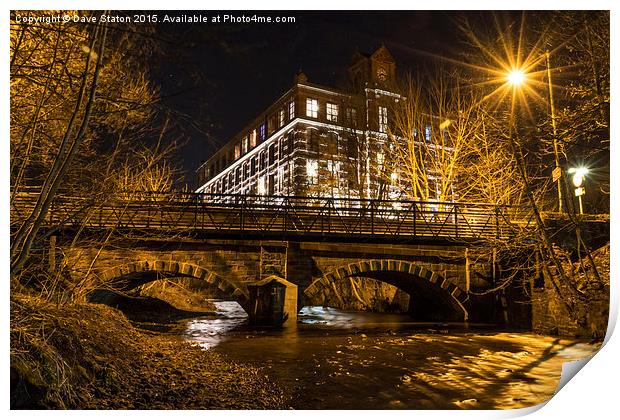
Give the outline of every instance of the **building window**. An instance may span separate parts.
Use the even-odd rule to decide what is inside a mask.
[[[308,146],[307,150],[318,153],[319,151],[319,134],[318,130],[314,129],[309,129],[307,135]]]
[[[379,110],[379,132],[386,133],[387,131],[387,108],[385,107],[381,107],[380,105]]]
[[[295,115],[295,103],[292,99],[288,104],[289,121],[294,119]]]
[[[268,195],[274,195],[275,193],[275,189],[276,183],[275,174],[270,174],[269,176],[267,190],[268,188]]]
[[[259,141],[264,141],[266,137],[266,128],[265,123],[264,123],[259,126]]]
[[[285,181],[285,167],[281,165],[278,169],[278,193],[283,193],[285,189],[286,184]]]
[[[235,171],[235,182],[238,186],[242,181],[241,174],[241,166],[238,166]]]
[[[257,139],[256,130],[253,130],[250,135],[249,138],[249,144],[250,148],[251,148],[255,147],[257,143]]]
[[[241,155],[241,145],[242,144],[238,143],[235,145],[234,152],[234,156],[235,160],[239,158]]]
[[[317,182],[318,178],[318,161],[312,159],[308,159],[307,161],[306,168],[306,172],[307,178],[309,183],[314,184]]]
[[[289,134],[288,141],[287,140],[288,146],[288,154],[291,155],[292,155],[295,147],[295,139],[293,134]]]
[[[279,127],[283,127],[285,123],[285,110],[284,108],[279,111]]]
[[[257,170],[257,158],[255,155],[251,160],[251,176],[255,175]]]
[[[378,153],[377,151],[377,162],[380,167],[383,166],[385,158],[383,152],[379,151]]]
[[[356,136],[350,135],[347,139],[347,156],[350,158],[357,159],[358,157],[358,140]]]
[[[265,169],[266,167],[266,152],[264,151],[263,150],[260,154],[260,169],[261,171]]]
[[[318,100],[309,98],[307,98],[306,103],[306,115],[309,117],[313,118],[317,118],[318,116]]]
[[[347,108],[346,111],[346,122],[348,126],[352,127],[356,127],[357,125],[357,112],[356,108]]]
[[[258,195],[265,195],[267,191],[265,183],[265,178],[264,176],[260,176],[258,180]]]
[[[428,141],[432,140],[431,139],[431,127],[430,125],[426,125],[425,128],[425,139]]]
[[[248,137],[244,137],[242,141],[242,154],[246,154],[248,152],[249,146],[248,148],[250,139]]]
[[[397,186],[398,184],[399,176],[397,171],[393,171],[390,178],[391,180],[391,185],[393,186]]]
[[[328,132],[326,136],[326,148],[325,153],[329,154],[334,156],[339,154],[339,137],[337,133],[333,132]]]
[[[269,166],[273,165],[275,162],[276,146],[275,144],[271,144],[269,148]]]
[[[337,122],[338,120],[338,104],[328,103],[326,105],[326,111],[327,119],[328,121]]]

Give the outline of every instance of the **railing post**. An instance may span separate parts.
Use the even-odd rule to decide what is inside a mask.
[[[375,235],[374,234],[374,202],[373,200],[369,200],[370,207],[371,223],[371,234]]]
[[[500,237],[499,217],[499,206],[496,206],[495,209],[495,216],[496,234],[496,239],[499,239]]]
[[[243,237],[244,228],[245,208],[247,203],[246,199],[246,195],[242,196],[240,214],[240,228],[241,236]]]
[[[458,203],[454,203],[453,207],[454,211],[454,219],[455,233],[455,237],[458,238],[459,237],[458,220],[458,208],[459,204]]]
[[[283,231],[284,233],[288,233],[287,227],[288,223],[288,211],[290,203],[289,201],[289,197],[285,197],[284,202],[283,200],[284,212],[284,220]]]
[[[418,214],[416,201],[412,203],[413,207],[413,236],[416,237],[417,237],[417,218]]]
[[[327,232],[330,233],[331,233],[332,220],[331,221],[332,216],[333,200],[333,196],[332,198],[328,199],[327,206],[328,204],[327,227]]]

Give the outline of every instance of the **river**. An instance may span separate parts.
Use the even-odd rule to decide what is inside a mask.
[[[217,316],[184,321],[182,333],[185,339],[237,362],[247,362],[259,367],[272,379],[280,383],[290,394],[292,407],[298,409],[455,409],[459,408],[492,409],[522,408],[544,402],[552,396],[559,381],[562,363],[583,358],[592,354],[599,346],[582,341],[520,332],[495,331],[486,326],[465,326],[461,324],[425,324],[412,322],[407,315],[352,312],[320,307],[304,307],[300,313],[297,327],[276,329],[259,329],[248,326],[246,313],[234,302],[216,301]]]

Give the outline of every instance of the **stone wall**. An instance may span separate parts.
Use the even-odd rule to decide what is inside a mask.
[[[153,241],[117,242],[102,248],[69,248],[64,250],[65,262],[72,276],[85,279],[93,286],[101,286],[103,282],[121,278],[133,287],[164,277],[192,277],[204,282],[206,287],[235,297],[241,304],[242,296],[249,297],[247,287],[269,276],[278,276],[299,286],[300,306],[311,304],[320,305],[325,303],[346,309],[401,312],[408,310],[411,299],[423,299],[431,312],[434,302],[457,306],[457,312],[466,314],[467,288],[480,287],[484,281],[482,277],[488,276],[488,257],[475,256],[467,265],[466,252],[472,253],[462,246],[345,244],[335,243],[294,243],[279,241],[206,240],[180,240],[160,242]],[[318,294],[303,294],[311,284],[317,284]],[[467,266],[472,275],[467,276]]]
[[[584,296],[579,299],[567,284],[563,284],[556,268],[551,266],[551,277],[540,269],[539,277],[532,280],[532,327],[535,333],[594,338],[604,338],[607,328],[609,313],[610,261],[609,244],[591,253],[602,281],[597,281],[589,261],[586,257],[573,263],[561,250],[557,250],[561,257],[564,270],[574,286]],[[574,316],[570,315],[565,303],[574,306]],[[559,292],[554,289],[553,282],[558,286]]]

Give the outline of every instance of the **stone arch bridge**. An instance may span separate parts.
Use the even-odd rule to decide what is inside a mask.
[[[409,312],[416,320],[439,321],[491,321],[493,296],[482,299],[469,294],[471,288],[489,287],[492,269],[490,256],[477,253],[475,249],[462,244],[444,245],[404,245],[244,240],[183,238],[165,241],[145,240],[110,244],[104,247],[68,247],[61,237],[56,243],[54,254],[63,256],[63,265],[73,277],[84,279],[101,297],[106,289],[128,290],[161,278],[185,277],[197,279],[216,294],[239,302],[255,323],[276,323],[280,321],[294,322],[298,310],[306,304],[322,302],[334,285],[350,277],[369,278],[396,286],[410,296]]]

